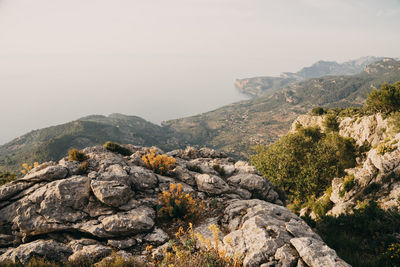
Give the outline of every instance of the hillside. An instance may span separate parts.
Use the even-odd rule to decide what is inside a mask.
[[[258,97],[278,90],[287,85],[312,78],[316,78],[331,75],[354,75],[363,71],[366,66],[383,59],[379,57],[363,57],[358,59],[349,61],[342,63],[338,63],[334,61],[318,61],[311,66],[302,68],[301,70],[295,73],[287,72],[282,73],[280,77],[267,77],[269,76],[239,79],[235,80],[235,87],[242,93],[254,97]]]
[[[0,147],[0,169],[14,170],[15,171],[21,169],[21,164],[26,162],[31,164],[35,161],[42,162],[50,160],[58,160],[71,148],[83,148],[90,145],[102,144],[108,141],[112,141],[122,143],[133,143],[139,145],[158,145],[164,149],[169,149],[179,147],[178,139],[174,137],[165,129],[135,116],[127,116],[120,114],[113,114],[107,117],[96,115],[86,117],[64,124],[33,131],[14,140]]]
[[[131,143],[150,146],[155,145],[167,150],[188,145],[201,146],[206,146],[221,150],[236,158],[247,158],[251,153],[251,146],[273,142],[288,131],[292,122],[298,115],[306,113],[311,108],[315,106],[340,106],[344,107],[362,104],[366,94],[374,86],[378,87],[384,82],[391,83],[400,80],[400,62],[390,59],[386,59],[370,65],[360,74],[349,76],[329,76],[311,79],[284,87],[282,90],[266,97],[262,97],[231,104],[213,111],[195,116],[164,122],[161,127],[134,116],[129,116],[114,114],[108,117],[102,116],[91,116],[61,125],[34,131],[18,138],[0,147],[0,170],[11,170],[18,171],[22,163],[42,162],[50,160],[58,160],[72,147],[82,148],[90,145],[101,144],[109,140],[121,143]]]
[[[163,126],[177,133],[181,134],[188,143],[202,146],[206,145],[226,152],[237,157],[248,157],[252,146],[259,144],[272,142],[288,131],[292,122],[298,115],[303,114],[315,106],[336,107],[344,107],[362,105],[368,92],[374,87],[378,87],[384,82],[391,83],[400,80],[400,62],[392,59],[386,59],[369,65],[361,74],[349,76],[329,76],[311,79],[284,87],[281,91],[266,97],[262,97],[236,103],[196,116],[164,122]]]

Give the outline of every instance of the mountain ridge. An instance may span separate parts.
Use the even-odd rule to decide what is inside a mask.
[[[186,147],[187,145],[206,146],[223,151],[236,158],[247,159],[254,145],[271,143],[287,132],[292,122],[298,115],[307,113],[313,106],[337,107],[360,106],[373,86],[378,87],[384,82],[392,83],[400,79],[400,62],[392,59],[386,59],[369,65],[364,72],[356,75],[332,76],[311,79],[287,86],[280,91],[267,96],[238,102],[204,113],[189,117],[163,122],[161,127],[136,116],[129,116],[120,114],[100,115],[92,115],[64,124],[30,132],[0,147],[0,169],[18,171],[22,163],[44,162],[50,160],[58,160],[72,147],[81,148],[110,141],[150,146],[158,146],[166,150]]]
[[[236,79],[234,83],[237,90],[242,93],[252,97],[259,97],[269,93],[272,93],[284,86],[313,78],[317,78],[325,76],[350,75],[354,75],[363,71],[366,66],[384,59],[384,57],[379,57],[368,56],[340,63],[333,61],[320,60],[308,67],[304,67],[297,72],[283,72],[280,77],[262,76],[254,77],[250,78]]]

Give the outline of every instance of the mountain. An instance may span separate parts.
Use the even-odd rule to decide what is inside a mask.
[[[54,264],[32,264],[32,257],[59,263],[69,262],[68,266],[166,266],[264,266],[331,266],[350,267],[301,219],[284,206],[279,196],[267,179],[261,177],[253,167],[244,162],[237,162],[216,151],[207,148],[197,149],[176,150],[162,156],[157,153],[158,149],[152,149],[160,156],[169,158],[168,176],[160,175],[154,162],[147,167],[140,157],[151,153],[150,148],[127,145],[134,153],[128,158],[98,146],[83,149],[86,168],[84,172],[79,168],[83,163],[64,158],[57,163],[51,162],[44,163],[33,169],[24,177],[0,187],[0,266],[16,266],[4,261],[20,262],[26,266],[61,266]],[[143,264],[133,264],[136,259]]]
[[[384,82],[392,83],[400,79],[400,62],[392,59],[387,58],[367,66],[364,71],[356,75],[330,76],[310,79],[286,86],[281,90],[267,96],[234,103],[212,111],[195,116],[163,122],[161,127],[137,117],[114,114],[108,117],[102,116],[91,116],[68,123],[31,132],[12,141],[0,147],[0,170],[4,169],[18,171],[22,163],[42,162],[50,160],[58,160],[72,147],[81,148],[110,141],[150,146],[155,145],[165,150],[184,147],[190,145],[211,147],[223,151],[236,158],[246,158],[252,153],[251,149],[254,145],[271,143],[287,132],[292,122],[298,115],[307,113],[309,109],[316,106],[333,107],[339,106],[344,107],[360,105],[364,102],[366,95],[373,86],[378,87]]]
[[[383,82],[392,83],[400,80],[400,61],[387,58],[367,66],[361,74],[340,76],[328,76],[311,79],[294,84],[287,85],[280,91],[270,95],[239,102],[200,115],[164,122],[162,125],[172,131],[181,134],[187,143],[207,146],[224,151],[233,156],[247,158],[253,145],[271,143],[287,132],[292,122],[298,115],[306,113],[313,107],[317,106],[330,107],[338,107],[361,106],[365,100],[367,94],[374,86],[379,87]]]
[[[289,84],[305,80],[312,78],[316,78],[331,75],[354,75],[363,71],[366,66],[383,59],[384,58],[368,56],[369,57],[362,57],[358,59],[349,61],[342,63],[338,63],[334,61],[318,61],[311,66],[302,68],[301,70],[295,73],[287,72],[282,73],[280,77],[259,77],[240,79],[235,80],[234,85],[240,92],[253,97],[257,97],[276,91]]]
[[[128,116],[120,114],[112,114],[109,116],[94,115],[86,117],[64,124],[33,131],[18,138],[0,147],[0,168],[16,171],[21,169],[21,164],[26,162],[31,164],[35,161],[42,162],[50,160],[58,160],[71,148],[83,148],[90,145],[104,144],[107,140],[122,143],[132,143],[140,145],[158,145],[164,149],[179,147],[179,139],[174,136],[167,130],[161,127],[136,116]]]

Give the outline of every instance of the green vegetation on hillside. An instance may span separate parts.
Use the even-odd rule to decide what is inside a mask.
[[[12,181],[18,178],[17,174],[12,173],[8,172],[0,172],[0,186],[7,183]]]
[[[293,120],[301,114],[305,114],[314,107],[319,106],[324,110],[331,107],[344,108],[363,105],[367,93],[384,82],[392,83],[400,80],[400,62],[388,59],[368,65],[365,72],[351,76],[328,76],[306,80],[295,84],[291,84],[269,96],[239,102],[199,115],[165,122],[162,127],[151,123],[137,117],[114,114],[107,117],[103,116],[90,116],[69,123],[31,132],[12,141],[0,147],[0,170],[9,170],[18,171],[22,163],[35,161],[42,162],[50,160],[59,160],[71,148],[81,149],[88,146],[104,144],[107,140],[124,144],[130,143],[137,145],[151,146],[155,145],[165,150],[169,150],[186,147],[186,145],[205,146],[220,150],[236,158],[246,159],[251,155],[252,147],[256,145],[273,143],[288,131]],[[354,112],[357,108],[340,110],[339,117],[348,112]]]
[[[354,210],[352,214],[342,214],[337,217],[331,216],[324,216],[315,222],[309,218],[304,218],[320,235],[326,244],[335,250],[339,256],[354,267],[400,266],[400,251],[392,248],[399,247],[398,239],[394,236],[399,232],[400,218],[398,211],[391,210],[387,211],[382,210],[375,202],[371,202],[359,209]]]
[[[262,145],[255,148],[255,153],[251,158],[251,163],[260,171],[263,176],[267,178],[277,187],[286,193],[289,200],[294,205],[294,209],[297,210],[310,199],[319,198],[330,185],[333,178],[342,176],[344,169],[355,166],[356,151],[354,145],[354,140],[341,137],[336,132],[322,133],[319,128],[315,128],[311,127],[307,128],[299,127],[295,133],[290,133],[284,136],[277,142],[267,147]]]
[[[289,85],[269,96],[257,98],[232,104],[200,115],[165,122],[163,125],[172,131],[180,134],[187,144],[202,146],[208,146],[226,152],[231,156],[238,158],[247,158],[251,155],[252,147],[261,144],[268,144],[276,141],[289,130],[292,121],[301,114],[305,114],[311,109],[318,106],[323,109],[317,112],[324,112],[333,107],[337,116],[347,116],[355,114],[364,105],[367,93],[371,91],[373,87],[379,87],[383,82],[392,83],[400,80],[400,61],[387,59],[369,65],[365,71],[356,75],[336,76],[329,76],[311,79]]]
[[[368,93],[366,104],[366,109],[375,112],[380,112],[386,114],[397,111],[400,111],[400,81],[393,84],[384,83],[378,91],[375,87],[369,95]]]
[[[20,167],[22,163],[35,161],[44,162],[52,160],[57,161],[67,154],[68,151],[73,148],[80,149],[90,146],[101,145],[110,140],[123,144],[126,143],[138,145],[149,146],[155,145],[163,149],[168,150],[183,147],[178,134],[173,134],[169,131],[161,127],[134,116],[126,116],[118,114],[113,114],[107,117],[103,116],[91,116],[61,125],[51,127],[40,130],[33,131],[10,142],[0,147],[0,170],[19,171]]]

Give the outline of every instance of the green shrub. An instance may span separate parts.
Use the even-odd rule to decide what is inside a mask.
[[[331,201],[329,196],[326,196],[321,199],[320,199],[313,204],[312,209],[315,214],[318,217],[316,218],[321,218],[326,215],[326,214],[333,206],[333,202]]]
[[[390,248],[392,244],[398,242],[395,235],[398,231],[398,225],[400,225],[400,214],[396,211],[384,211],[374,202],[369,202],[364,207],[354,210],[354,214],[342,214],[337,217],[333,216],[324,216],[315,222],[309,218],[305,221],[311,226],[314,226],[314,228],[328,246],[335,250],[341,258],[354,267],[375,266],[392,266],[384,254]]]
[[[354,167],[356,155],[354,145],[354,141],[341,137],[336,133],[322,134],[319,128],[310,127],[308,128],[300,128],[295,132],[282,137],[279,141],[269,146],[257,146],[255,149],[255,154],[251,156],[250,161],[264,177],[268,178],[277,188],[285,192],[289,201],[296,206],[301,207],[303,203],[313,196],[316,198],[320,197],[323,193],[331,184],[332,178],[344,175],[344,169]]]
[[[335,132],[339,131],[339,124],[337,120],[337,116],[334,114],[332,113],[330,113],[326,115],[324,119],[323,124],[324,127],[326,132]]]
[[[17,174],[12,173],[8,172],[0,172],[0,186],[10,182],[13,181],[18,178]]]
[[[393,84],[388,84],[384,83],[379,90],[373,88],[372,92],[367,95],[366,108],[369,111],[376,112],[380,112],[386,114],[397,111],[400,111],[400,81]]]
[[[226,175],[225,169],[218,164],[215,164],[214,163],[213,168],[221,177],[225,177]]]
[[[389,142],[384,142],[386,143],[382,143],[377,146],[377,150],[378,154],[383,155],[388,152],[390,152],[394,150],[395,148],[393,144]]]
[[[365,188],[364,187],[363,194],[366,195],[373,193],[376,193],[380,189],[382,185],[378,183],[374,182],[373,182],[370,184]]]
[[[400,132],[400,112],[394,112],[390,115],[389,120],[389,125],[392,126],[395,132],[398,133]]]
[[[324,114],[327,112],[323,109],[325,108],[320,107],[316,107],[312,109],[311,112],[312,115],[319,116]]]
[[[105,143],[104,146],[106,149],[112,152],[118,153],[124,156],[129,156],[133,153],[130,150],[124,147],[123,148],[120,144],[113,142],[109,142],[109,141]]]
[[[82,162],[87,159],[86,155],[82,152],[77,149],[73,148],[74,149],[70,149],[68,153],[69,155],[69,161],[77,161]]]
[[[88,162],[86,161],[82,162],[78,167],[78,173],[81,174],[86,174],[88,171]]]
[[[200,166],[195,164],[187,164],[186,167],[189,171],[196,172],[202,174],[203,172]]]
[[[345,177],[343,185],[343,189],[347,192],[348,192],[354,187],[355,183],[354,179],[355,179],[354,173],[350,175]]]

